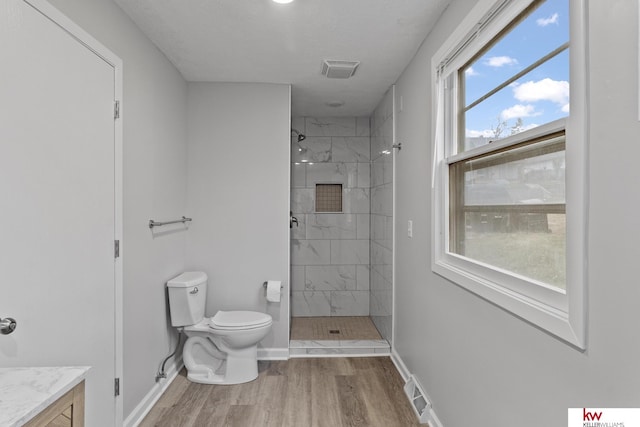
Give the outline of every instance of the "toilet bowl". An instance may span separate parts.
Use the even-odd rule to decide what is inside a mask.
[[[211,318],[204,317],[204,307],[206,300],[207,275],[202,272],[186,272],[168,282],[170,308],[172,325],[182,329],[188,338],[183,349],[183,359],[188,373],[187,377],[190,381],[207,384],[238,384],[254,380],[258,376],[257,361],[257,345],[268,333],[272,324],[272,318],[268,314],[252,311],[219,311]]]

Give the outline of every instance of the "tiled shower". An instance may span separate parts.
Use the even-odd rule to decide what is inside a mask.
[[[392,290],[392,180],[393,176],[391,147],[393,143],[392,94],[390,90],[371,117],[292,117],[292,127],[307,137],[299,142],[296,133],[292,133],[291,146],[291,214],[299,220],[291,230],[291,312],[293,317],[328,316],[370,316],[383,337],[391,342]],[[342,200],[325,206],[321,193],[335,187]]]
[[[292,171],[291,210],[299,222],[299,227],[294,226],[291,234],[292,316],[369,316],[370,214],[370,151],[369,118],[318,118],[304,117],[292,119],[292,126],[307,136],[304,141],[296,142],[295,135],[292,141]],[[342,184],[342,212],[317,213],[316,198],[316,184]]]

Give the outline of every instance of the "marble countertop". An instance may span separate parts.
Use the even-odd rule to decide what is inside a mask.
[[[90,368],[86,367],[18,367],[14,368],[0,368],[0,426],[15,427],[23,425],[83,380]]]

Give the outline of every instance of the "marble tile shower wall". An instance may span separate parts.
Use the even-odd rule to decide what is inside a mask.
[[[381,335],[391,343],[392,335],[392,312],[393,306],[392,293],[392,242],[393,220],[393,119],[393,88],[391,88],[374,112],[371,119],[371,165],[372,169],[371,180],[371,236],[370,243],[371,267],[370,315]]]
[[[292,292],[291,305],[292,315],[296,317],[313,316],[369,316],[370,296],[370,152],[370,129],[368,117],[343,117],[329,118],[297,117],[292,119],[292,127],[306,135],[306,139],[298,143],[295,133],[292,139],[292,169],[291,210],[298,219],[300,225],[291,229],[291,278]],[[315,185],[319,184],[334,183],[343,185],[343,213],[315,213]]]

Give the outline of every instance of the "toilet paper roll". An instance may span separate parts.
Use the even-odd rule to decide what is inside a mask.
[[[281,281],[269,280],[267,283],[266,299],[270,302],[280,302],[281,296]]]

